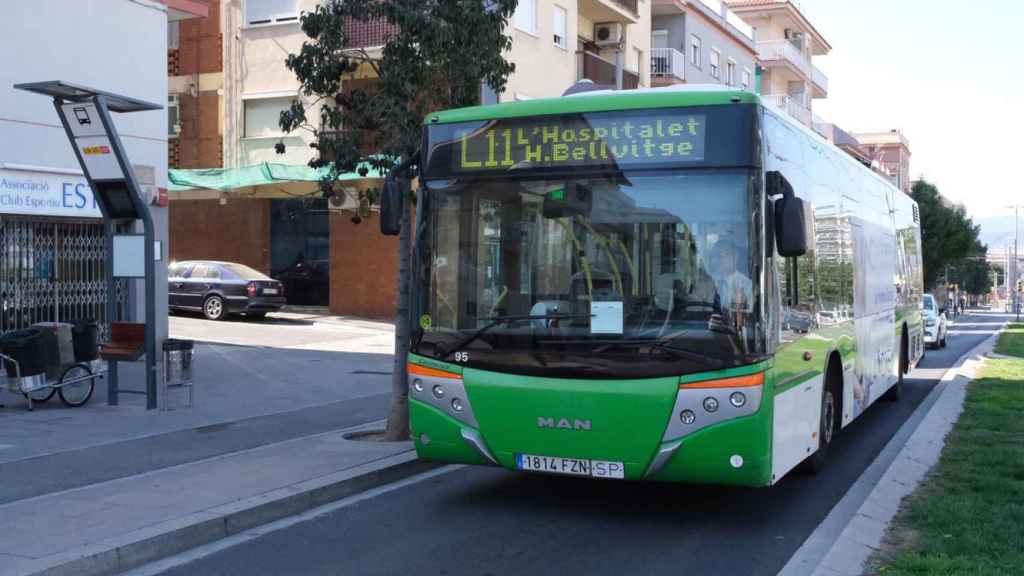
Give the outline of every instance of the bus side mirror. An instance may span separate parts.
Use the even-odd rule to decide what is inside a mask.
[[[385,182],[380,201],[380,230],[383,235],[395,236],[400,234],[403,200],[401,187],[397,179],[392,177],[388,177]]]
[[[766,191],[769,197],[782,196],[774,201],[774,235],[778,253],[784,257],[794,257],[803,256],[808,251],[804,200],[796,197],[790,184],[777,170],[766,173]]]

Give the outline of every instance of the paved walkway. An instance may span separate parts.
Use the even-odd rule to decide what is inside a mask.
[[[383,327],[347,326],[343,329],[311,329],[307,327],[288,335],[259,334],[258,344],[244,345],[197,343],[194,356],[195,404],[192,410],[184,407],[185,391],[172,389],[167,404],[176,409],[166,412],[146,411],[144,395],[120,394],[120,407],[107,407],[106,380],[98,380],[95,395],[84,408],[65,408],[56,397],[29,413],[22,398],[2,390],[0,395],[0,441],[0,463],[178,430],[185,430],[389,393],[393,355],[367,351],[366,342],[379,342],[394,336]],[[207,321],[175,317],[174,324],[187,324],[189,331],[174,329],[171,335],[202,340],[205,333],[224,339],[237,332],[281,330],[280,326],[231,322],[215,323],[216,332],[203,324]],[[143,389],[142,363],[121,363],[121,389]],[[269,346],[280,341],[291,347]]]

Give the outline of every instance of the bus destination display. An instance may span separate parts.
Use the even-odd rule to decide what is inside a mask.
[[[455,132],[455,148],[451,156],[451,167],[454,173],[488,172],[523,168],[527,169],[548,168],[654,167],[704,161],[705,154],[706,115],[664,111],[645,115],[595,114],[503,120]]]

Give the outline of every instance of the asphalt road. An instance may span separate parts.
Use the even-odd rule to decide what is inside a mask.
[[[165,574],[306,574],[402,575],[609,574],[776,574],[874,458],[936,383],[942,370],[1000,326],[1002,317],[976,315],[962,317],[951,330],[947,349],[929,351],[919,367],[905,383],[904,396],[900,403],[878,402],[837,437],[826,471],[816,477],[794,473],[772,488],[748,489],[702,486],[626,483],[520,474],[493,468],[464,467],[325,514],[173,568]]]

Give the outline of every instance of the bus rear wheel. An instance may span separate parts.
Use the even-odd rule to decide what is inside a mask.
[[[904,333],[901,343],[900,354],[899,359],[897,381],[882,397],[889,401],[897,401],[901,398],[905,372],[909,371],[909,365],[907,340]]]

